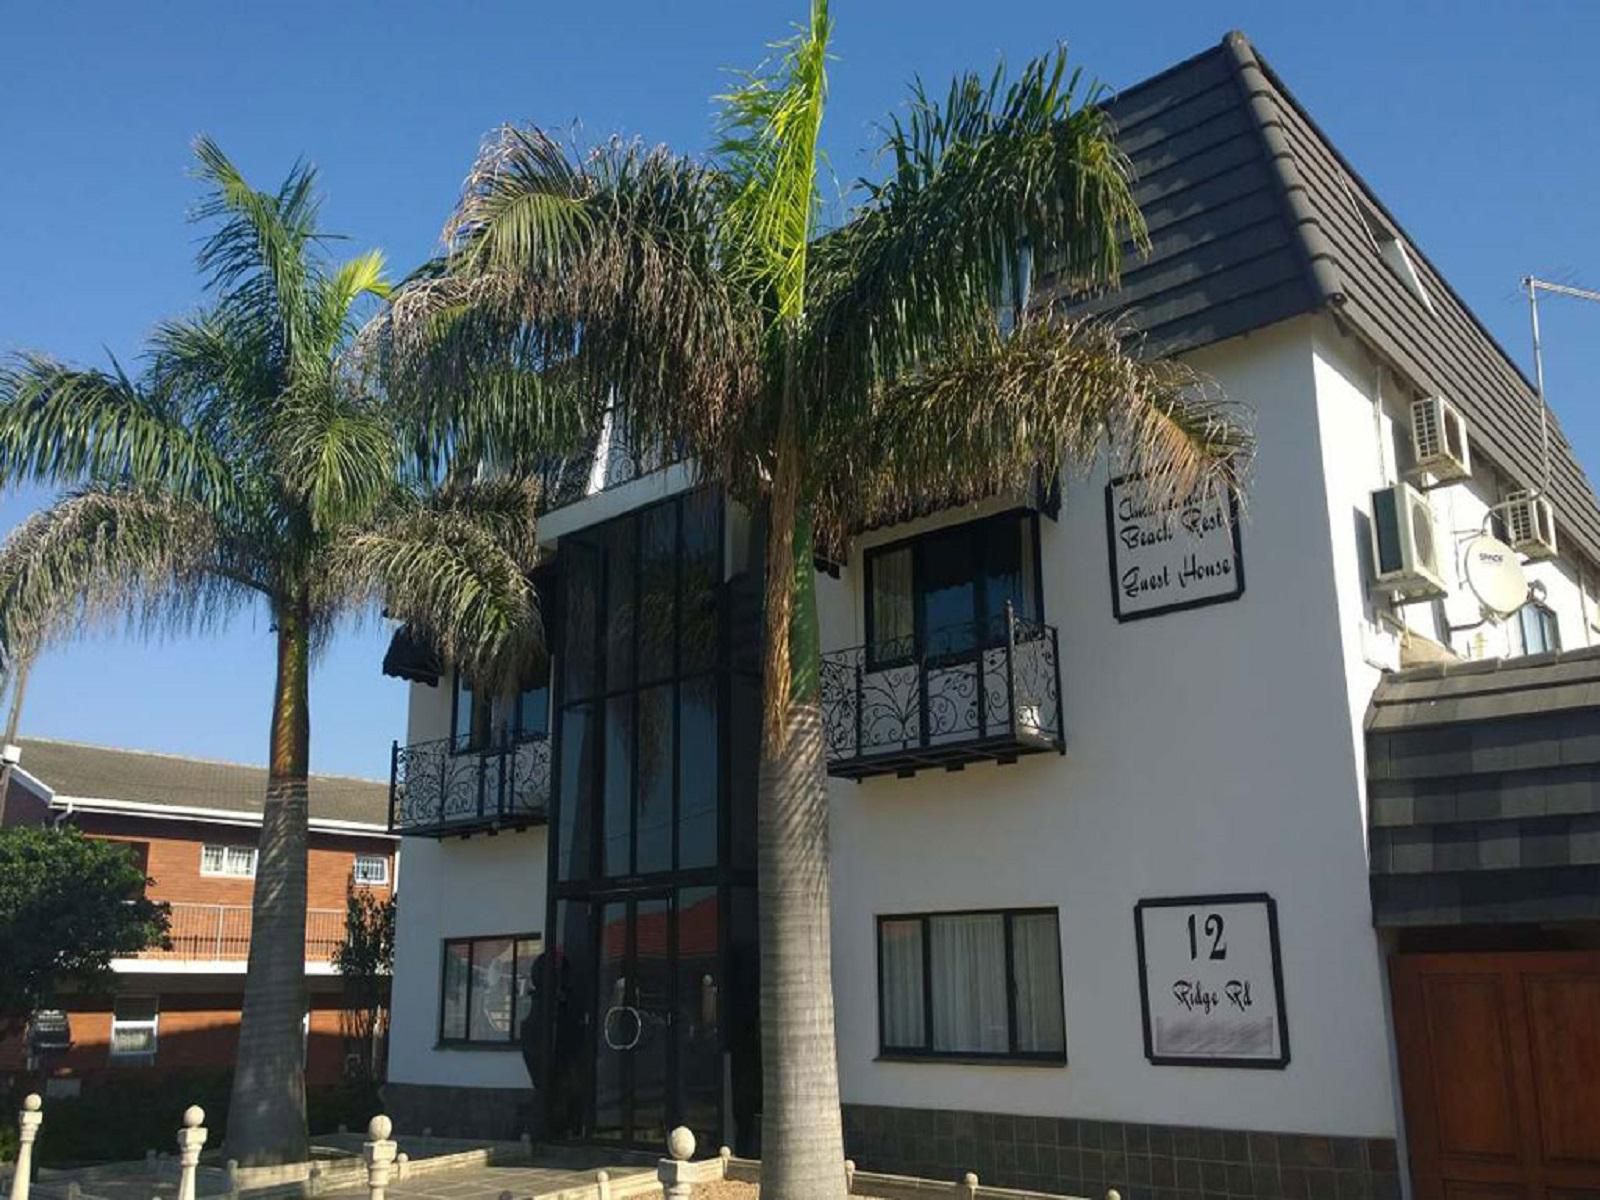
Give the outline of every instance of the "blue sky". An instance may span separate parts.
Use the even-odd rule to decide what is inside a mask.
[[[63,3],[7,5],[0,19],[0,352],[29,347],[79,361],[133,360],[154,321],[196,304],[188,143],[197,132],[211,133],[260,186],[274,185],[300,154],[321,168],[327,227],[384,250],[400,272],[428,253],[481,135],[506,119],[564,126],[577,119],[594,138],[620,130],[689,150],[703,147],[724,68],[748,66],[803,13],[804,0],[420,3]],[[914,73],[940,85],[956,70],[1022,60],[1066,39],[1077,62],[1111,85],[1131,84],[1241,28],[1517,360],[1528,363],[1527,316],[1516,282],[1526,272],[1600,288],[1599,82],[1591,58],[1600,41],[1600,5],[1583,0],[1304,4],[1155,0],[1115,5],[1036,0],[835,0],[836,56],[824,139],[837,174],[847,181],[868,170],[874,123],[902,102]],[[108,632],[48,654],[34,669],[22,732],[256,762],[265,759],[272,644],[264,615],[245,615],[221,635],[147,646]],[[373,621],[344,633],[319,664],[313,686],[313,769],[386,775],[390,739],[404,734],[405,687],[378,673],[387,631]],[[1553,300],[1544,306],[1549,392],[1588,470],[1600,473],[1600,306]],[[25,492],[0,499],[0,529],[8,529],[48,497]]]

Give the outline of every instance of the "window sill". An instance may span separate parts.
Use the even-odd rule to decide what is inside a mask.
[[[500,1052],[521,1050],[519,1042],[509,1040],[504,1042],[474,1042],[450,1040],[441,1040],[435,1042],[432,1048],[437,1051]]]
[[[910,1054],[886,1052],[877,1055],[873,1061],[883,1063],[1046,1068],[1064,1069],[1068,1064],[1066,1057],[1026,1057],[1002,1055]]]

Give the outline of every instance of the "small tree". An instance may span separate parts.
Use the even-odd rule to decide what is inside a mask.
[[[59,829],[17,827],[0,830],[0,965],[0,1029],[15,1031],[38,1007],[49,1002],[65,982],[84,990],[102,989],[111,983],[111,960],[166,942],[168,906],[145,898],[146,876],[126,844],[90,838],[70,826]]]
[[[396,900],[393,895],[380,900],[371,890],[356,886],[353,876],[347,885],[345,937],[332,956],[332,963],[344,984],[344,1007],[341,1018],[347,1053],[355,1055],[358,1082],[376,1083],[380,1073],[378,1047],[387,1030],[388,998],[393,965]]]

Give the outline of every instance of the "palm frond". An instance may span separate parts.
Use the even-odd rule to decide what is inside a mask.
[[[357,332],[357,325],[352,319],[353,311],[364,298],[385,299],[391,294],[391,285],[385,277],[385,258],[381,251],[373,249],[342,263],[318,283],[314,300],[314,338],[321,354],[326,357],[334,356],[346,341]]]
[[[752,276],[746,283],[775,297],[778,322],[791,323],[800,319],[806,303],[807,255],[817,203],[817,143],[825,104],[827,47],[831,29],[827,0],[812,0],[809,26],[793,38],[774,47],[782,52],[773,63],[745,76],[740,86],[722,98],[716,155],[731,193],[726,205],[725,250],[736,270],[743,266]]]
[[[1219,398],[1207,381],[1179,362],[1143,360],[1129,354],[1115,325],[1054,319],[1029,320],[1008,339],[997,335],[956,347],[879,391],[865,420],[841,419],[826,431],[824,481],[819,493],[819,523],[833,544],[859,525],[902,518],[933,505],[954,505],[1025,488],[1041,473],[1048,480],[1065,468],[1090,465],[1104,452],[1118,469],[1140,473],[1153,503],[1164,504],[1199,491],[1240,488],[1254,445],[1243,411]]]
[[[356,391],[332,366],[324,378],[305,381],[282,397],[272,423],[275,480],[307,513],[312,531],[325,535],[348,523],[364,521],[388,494],[394,481],[398,448],[391,414]]]
[[[29,658],[43,646],[122,616],[139,632],[204,628],[226,617],[262,587],[250,574],[252,565],[234,554],[211,514],[198,505],[127,489],[91,489],[67,496],[28,518],[0,546],[0,650],[7,662]]]
[[[227,506],[236,489],[233,473],[212,445],[183,423],[179,409],[139,387],[116,363],[112,372],[73,368],[38,354],[21,354],[0,367],[0,486],[28,479],[55,484],[97,482],[163,490],[169,494],[217,509]]]
[[[275,325],[281,332],[283,356],[292,362],[311,350],[301,343],[311,338],[314,323],[313,298],[319,283],[314,257],[320,201],[315,189],[315,171],[308,163],[297,163],[275,195],[255,190],[215,142],[202,135],[194,144],[199,176],[211,186],[210,194],[194,209],[194,220],[217,222],[197,253],[197,262],[209,286],[220,293],[225,308],[251,311],[259,323]]]
[[[841,395],[863,397],[879,385],[937,355],[946,341],[975,339],[995,324],[1002,307],[1016,305],[1019,280],[1035,257],[1059,280],[1077,287],[1116,284],[1124,237],[1143,245],[1144,224],[1131,190],[1131,165],[1113,141],[1096,86],[1087,89],[1062,50],[1030,62],[1011,83],[999,68],[987,82],[972,74],[958,76],[941,102],[916,84],[908,118],[890,120],[880,152],[893,166],[884,182],[861,184],[866,199],[849,222],[821,239],[813,250],[815,275],[812,317],[815,367]]]
[[[598,429],[603,411],[621,401],[642,438],[686,447],[708,460],[717,458],[732,415],[756,392],[762,324],[759,311],[721,269],[718,235],[722,194],[716,173],[689,158],[617,140],[575,157],[538,130],[505,130],[484,148],[446,233],[449,248],[440,267],[400,290],[367,337],[377,344],[387,390],[429,413],[433,427],[450,438],[465,426],[487,431],[520,403],[539,405],[539,419],[522,422],[521,430],[553,435],[558,441]]]
[[[425,498],[402,497],[369,528],[342,540],[334,553],[326,587],[339,592],[347,603],[380,602],[389,616],[405,622],[441,655],[489,691],[514,683],[532,656],[545,652],[539,599],[528,577],[539,556],[533,533],[538,488],[531,484],[502,482],[457,486]]]

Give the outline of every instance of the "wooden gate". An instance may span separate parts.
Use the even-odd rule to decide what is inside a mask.
[[[1394,1022],[1401,1070],[1407,1141],[1416,1200],[1600,1200],[1600,952],[1531,952],[1527,953],[1397,955],[1391,959]]]

